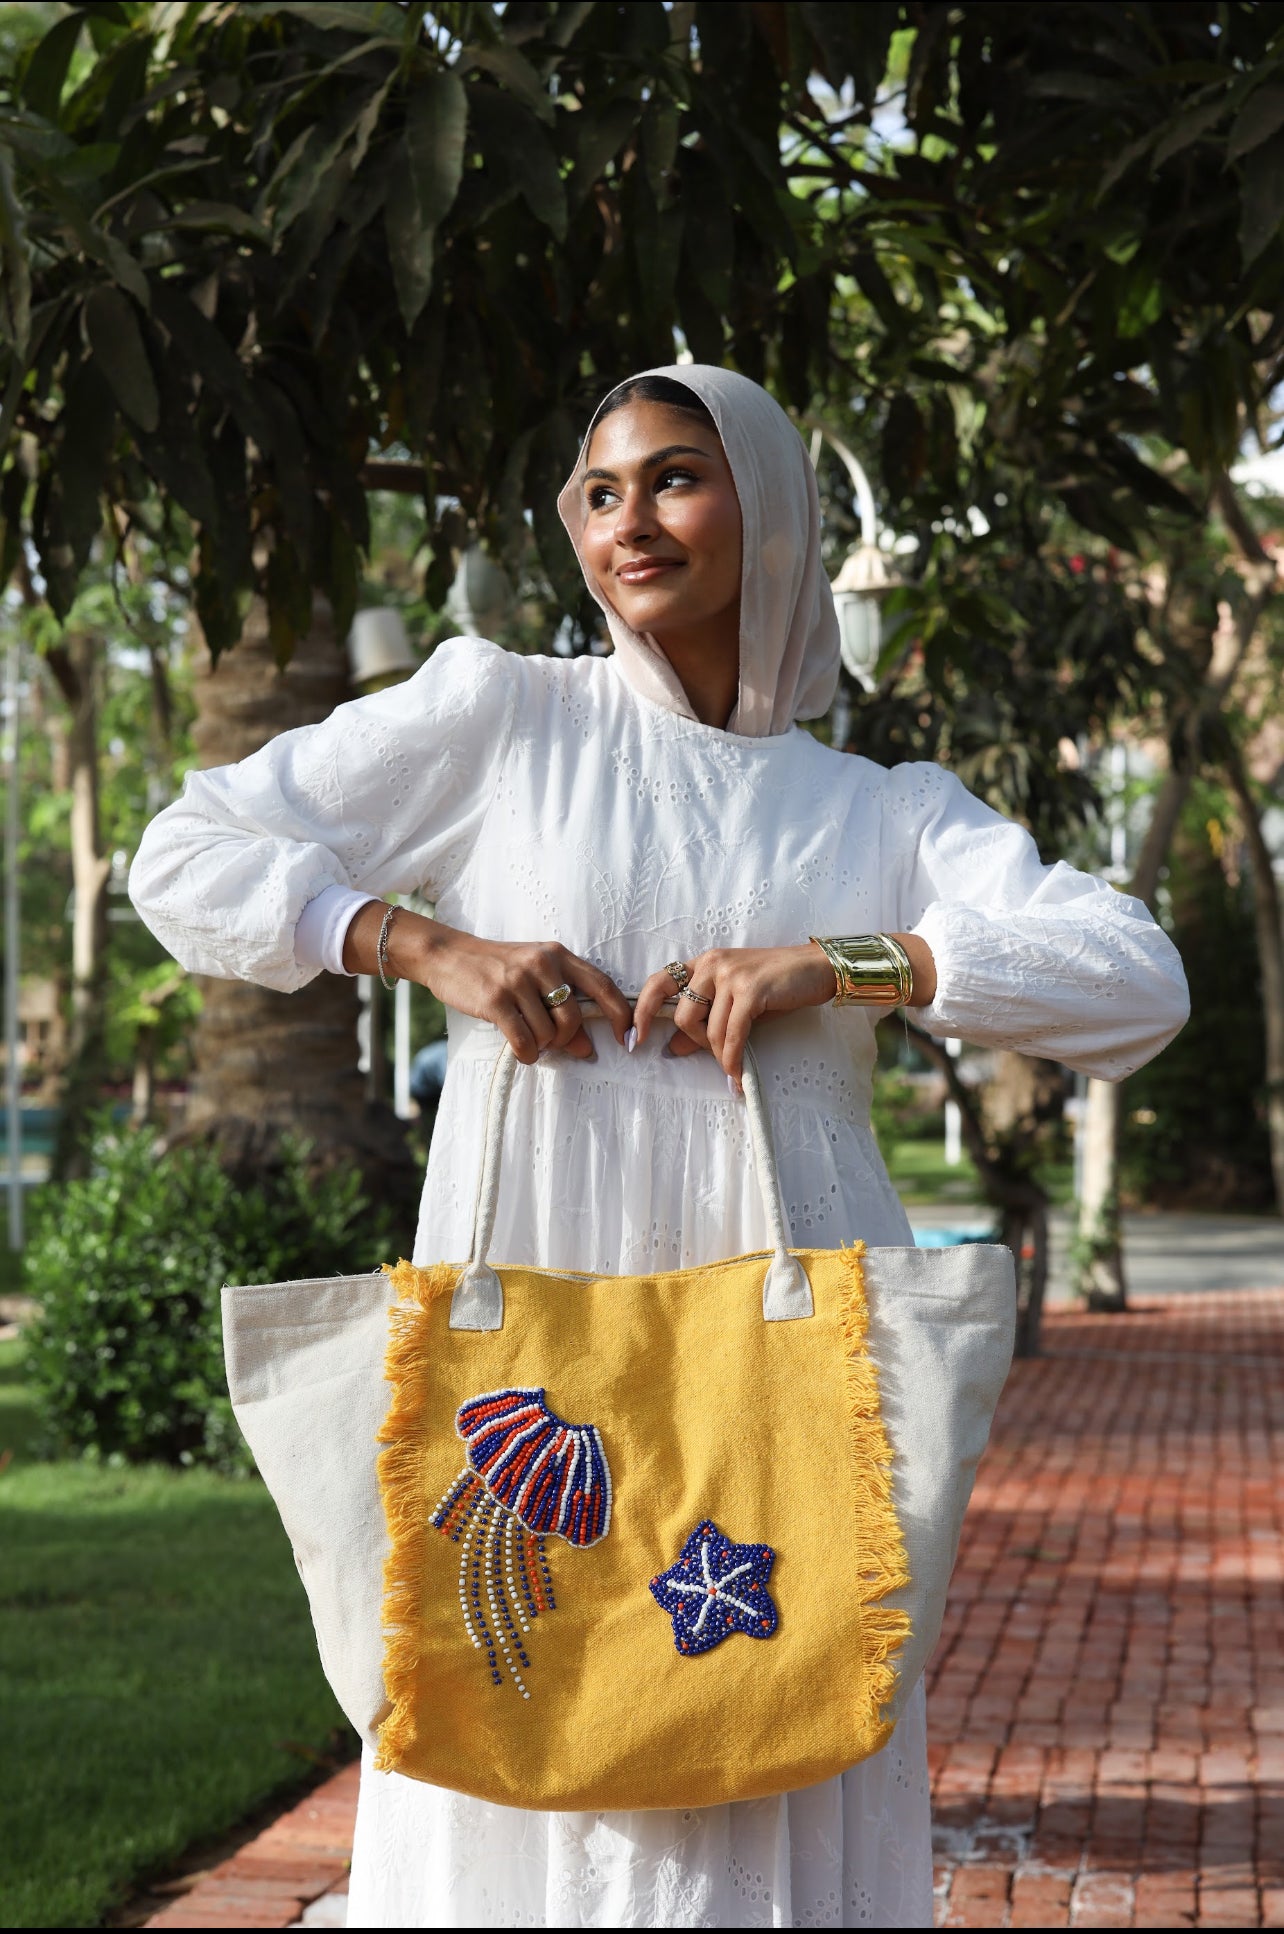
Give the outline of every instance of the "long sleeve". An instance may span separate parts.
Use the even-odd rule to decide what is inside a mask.
[[[917,1018],[930,1032],[1054,1059],[1089,1075],[1116,1081],[1135,1071],[1169,1043],[1188,1017],[1189,1001],[1181,958],[1142,902],[1063,862],[1045,866],[1029,833],[978,801],[954,776],[934,766],[909,765],[888,774],[889,869],[896,877],[900,930],[916,932],[931,946],[939,978],[936,998]]]
[[[322,963],[315,952],[296,958],[296,930],[305,907],[333,886],[375,894],[418,889],[435,899],[465,866],[494,793],[517,702],[521,660],[475,638],[446,641],[409,682],[340,707],[323,723],[282,734],[236,765],[190,774],[181,796],[148,826],[130,872],[130,894],[141,917],[167,950],[189,970],[216,977],[246,979],[288,993],[312,979]]]

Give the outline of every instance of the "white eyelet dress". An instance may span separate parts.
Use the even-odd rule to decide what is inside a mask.
[[[1029,838],[932,764],[888,770],[827,749],[803,729],[750,739],[705,727],[637,696],[610,661],[522,658],[472,638],[444,644],[408,684],[340,708],[325,724],[281,736],[238,766],[189,776],[184,794],[147,831],[130,882],[140,912],[165,945],[192,970],[294,989],[311,976],[294,956],[302,909],[330,887],[426,893],[444,922],[496,939],[558,939],[633,992],[665,961],[722,946],[794,944],[811,934],[914,929],[932,945],[940,980],[936,1002],[920,1016],[933,1032],[1049,1056],[1095,1074],[1119,1078],[1160,1050],[1186,1017],[1185,983],[1174,949],[1141,905],[1063,864],[1045,868]],[[824,1785],[774,1798],[688,1811],[555,1815],[499,1807],[364,1768],[350,1898],[350,1927],[925,1927],[932,1917],[925,1708],[921,1688],[885,1751]],[[742,1110],[711,1057],[666,1058],[664,1027],[631,1057],[597,1024],[595,1063],[553,1057],[518,1074],[509,1115],[493,1256],[509,1262],[628,1275],[705,1262],[763,1247],[767,1231],[749,1160]],[[755,1036],[797,1244],[903,1244],[912,1238],[868,1125],[875,1032],[866,1011],[825,1007],[763,1025]],[[495,1032],[452,1013],[449,1067],[427,1174],[415,1256],[423,1264],[466,1256]],[[621,1725],[644,1687],[620,1686]]]

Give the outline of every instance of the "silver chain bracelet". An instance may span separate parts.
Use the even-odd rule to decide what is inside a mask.
[[[377,944],[377,961],[380,983],[386,991],[394,991],[396,984],[396,978],[389,978],[389,966],[387,950],[388,938],[393,919],[400,910],[398,906],[392,905],[387,907],[382,921]]]

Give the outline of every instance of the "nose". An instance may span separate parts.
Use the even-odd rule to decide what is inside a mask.
[[[629,546],[649,543],[658,535],[658,526],[653,499],[645,481],[640,479],[628,484],[622,494],[615,529],[616,542]]]

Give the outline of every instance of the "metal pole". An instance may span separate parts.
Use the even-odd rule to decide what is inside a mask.
[[[19,696],[20,646],[15,638],[9,644],[6,657],[6,743],[5,904],[5,1017],[8,1165],[8,1242],[11,1250],[20,1251],[24,1244],[22,1173],[21,1074],[18,1005],[19,977],[19,758],[20,736]]]
[[[394,1105],[396,1114],[401,1120],[409,1119],[411,1112],[410,1076],[411,1072],[411,981],[402,979],[397,982],[394,1000]]]
[[[878,537],[877,520],[872,488],[863,467],[848,445],[827,425],[811,417],[804,419],[813,431],[811,455],[814,468],[819,456],[817,438],[822,437],[828,441],[846,468],[856,494],[861,527],[861,542],[867,546],[876,546]]]

